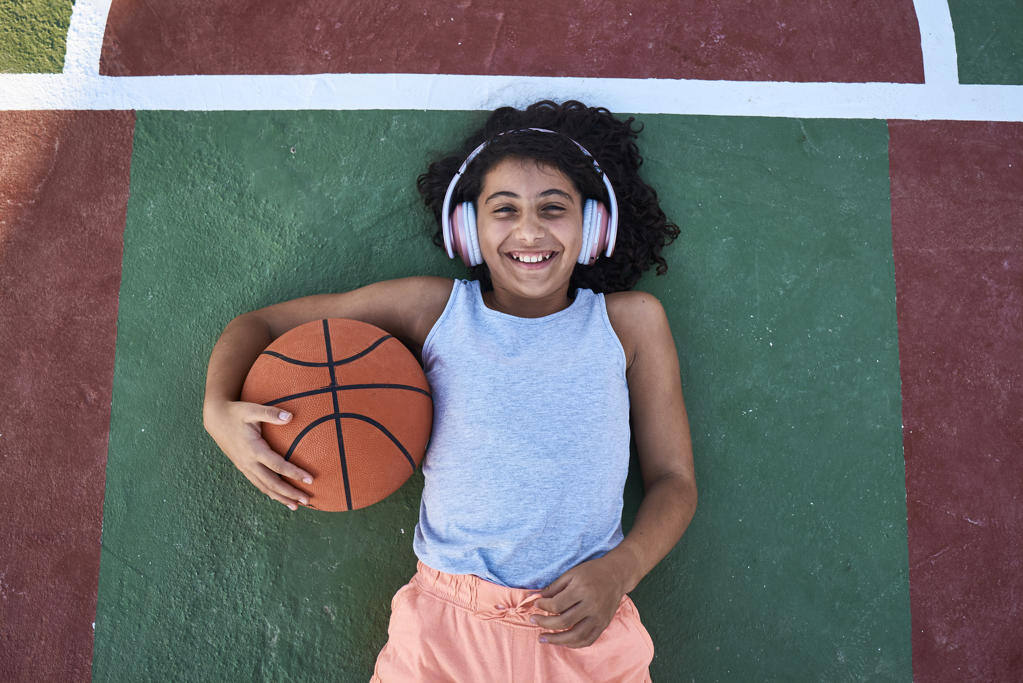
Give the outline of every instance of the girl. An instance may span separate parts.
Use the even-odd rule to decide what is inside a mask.
[[[261,422],[282,424],[291,418],[274,408],[237,401],[242,383],[253,360],[270,341],[301,323],[331,316],[373,323],[403,341],[423,363],[433,393],[435,418],[423,469],[425,482],[414,542],[419,571],[393,598],[388,642],[378,656],[374,681],[442,680],[647,681],[653,646],[627,594],[677,543],[693,516],[697,500],[688,423],[683,401],[676,348],[664,310],[655,296],[630,290],[645,269],[657,262],[659,275],[667,270],[660,249],[679,235],[659,207],[655,191],[641,180],[632,118],[622,122],[605,109],[543,101],[521,110],[498,108],[458,153],[437,161],[419,178],[418,189],[440,223],[433,242],[470,265],[470,280],[414,277],[375,283],[346,293],[305,297],[244,314],[230,322],[210,354],[203,424],[227,456],[258,490],[293,510],[307,498],[280,476],[311,483],[311,475],[274,453],[260,437]],[[622,495],[628,467],[630,436],[634,436],[646,492],[629,535],[622,537]]]

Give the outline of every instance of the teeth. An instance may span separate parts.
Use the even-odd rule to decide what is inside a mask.
[[[530,263],[536,263],[548,259],[554,252],[549,252],[545,254],[529,255],[516,255],[512,254],[512,258],[521,262]]]

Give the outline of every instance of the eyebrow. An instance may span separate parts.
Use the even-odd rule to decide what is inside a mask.
[[[571,202],[572,200],[572,196],[566,192],[554,188],[552,188],[539,193],[538,197],[557,196],[563,197]],[[519,198],[519,195],[510,191],[499,191],[492,194],[485,200],[484,205],[493,199],[505,196],[512,198]]]

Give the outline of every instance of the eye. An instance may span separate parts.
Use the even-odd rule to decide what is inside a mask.
[[[564,212],[566,209],[566,207],[560,204],[549,204],[544,206],[540,209],[545,213],[550,214],[558,214]]]

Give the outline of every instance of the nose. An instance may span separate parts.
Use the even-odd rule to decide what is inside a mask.
[[[541,221],[535,217],[527,215],[522,218],[517,225],[516,232],[520,240],[526,244],[531,244],[543,238],[546,233]]]

